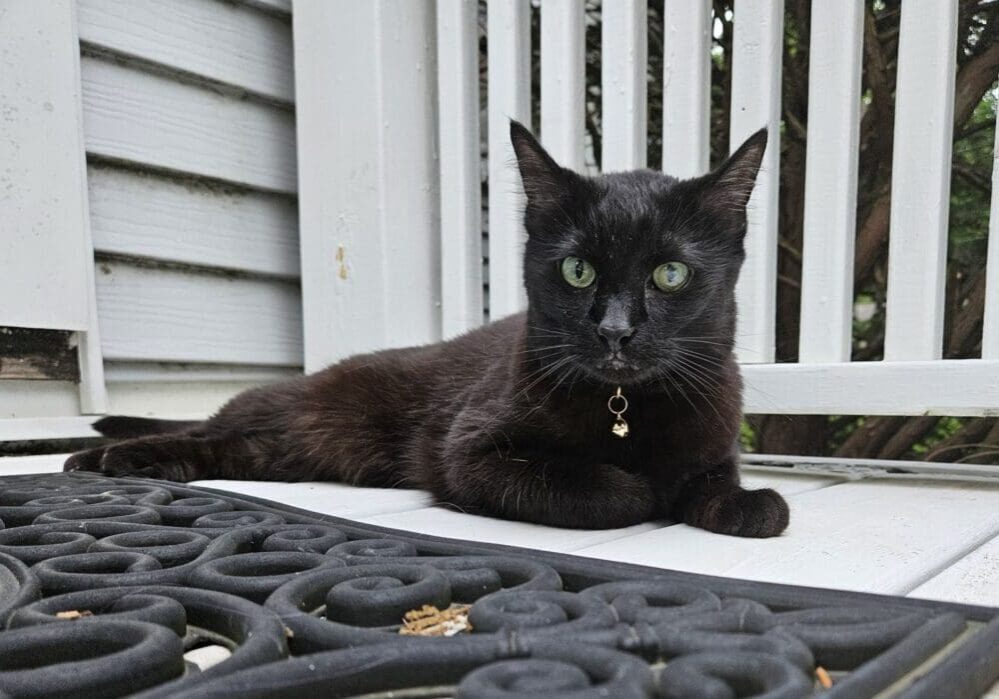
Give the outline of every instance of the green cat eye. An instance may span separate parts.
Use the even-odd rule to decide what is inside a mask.
[[[653,272],[652,278],[656,286],[663,292],[674,292],[684,287],[688,281],[691,275],[689,267],[682,262],[672,261],[659,266]]]
[[[570,256],[564,259],[559,266],[564,279],[572,286],[578,288],[584,288],[590,286],[594,281],[596,277],[596,272],[593,266],[588,262],[580,258]]]

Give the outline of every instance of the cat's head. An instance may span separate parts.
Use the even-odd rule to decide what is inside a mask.
[[[524,264],[531,343],[552,348],[550,353],[534,348],[538,357],[566,359],[564,363],[603,383],[629,385],[648,381],[669,371],[695,371],[707,362],[716,363],[731,352],[735,325],[734,287],[745,255],[746,209],[766,146],[767,130],[756,132],[713,173],[683,181],[649,169],[584,177],[559,166],[524,126],[511,121],[511,136],[526,195],[525,224],[528,234]]]

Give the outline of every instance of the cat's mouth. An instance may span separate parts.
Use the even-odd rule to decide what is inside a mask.
[[[609,383],[632,383],[642,380],[648,374],[647,370],[638,364],[625,358],[619,353],[610,353],[605,357],[593,363],[591,372],[599,378]]]

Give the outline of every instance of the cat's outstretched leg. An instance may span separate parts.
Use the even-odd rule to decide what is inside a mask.
[[[447,471],[442,483],[432,489],[440,503],[468,513],[476,513],[558,527],[592,529],[619,528],[646,521],[653,516],[656,503],[650,484],[642,477],[611,465],[586,463],[559,455],[529,450],[502,456],[490,445],[488,452],[480,452],[478,459],[462,461],[455,459],[446,465]]]
[[[785,530],[789,522],[789,509],[783,497],[772,489],[744,490],[739,484],[733,467],[707,472],[696,477],[684,486],[672,507],[673,517],[687,524],[713,532],[737,536],[761,538],[777,536]]]
[[[64,464],[64,471],[82,470],[98,472],[111,476],[141,476],[181,482],[216,476],[219,472],[220,450],[225,447],[222,439],[185,435],[157,435],[128,440],[76,453],[70,456]]]

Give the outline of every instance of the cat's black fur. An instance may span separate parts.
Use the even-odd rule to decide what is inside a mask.
[[[734,286],[742,263],[747,204],[766,144],[766,131],[755,133],[718,171],[685,182],[648,170],[586,178],[559,167],[525,128],[513,122],[511,134],[527,196],[525,223],[529,235],[523,268],[530,309],[441,344],[355,356],[313,375],[244,392],[205,422],[172,424],[118,416],[101,419],[94,425],[108,436],[147,435],[70,456],[65,468],[172,479],[223,478],[293,481],[330,480],[366,486],[425,488],[441,503],[466,511],[563,527],[618,528],[662,515],[721,533],[761,537],[779,535],[788,524],[788,508],[773,490],[746,491],[739,487],[737,441],[741,417],[741,379],[732,353],[735,316]],[[668,261],[683,261],[693,272],[687,287],[667,294],[651,283],[652,270]],[[567,284],[558,264],[569,255],[589,261],[597,271],[596,282],[583,290]],[[628,400],[629,437],[615,437],[607,401],[619,385]]]

